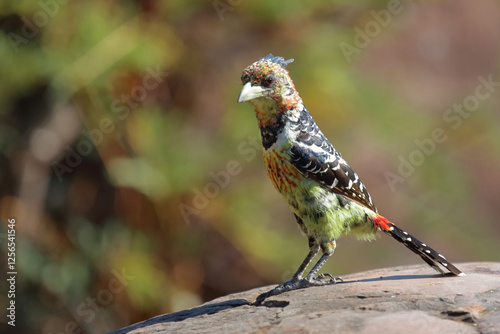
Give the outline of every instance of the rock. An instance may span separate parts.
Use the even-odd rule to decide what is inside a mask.
[[[410,266],[369,271],[345,276],[344,283],[321,287],[316,287],[293,291],[269,298],[260,306],[251,305],[259,294],[268,290],[274,286],[263,287],[222,297],[194,308],[170,314],[158,316],[113,332],[113,334],[134,333],[261,333],[385,333],[424,333],[428,334],[459,333],[482,333],[487,334],[500,333],[500,263],[464,263],[456,265],[468,275],[464,277],[434,275],[432,269],[424,265]]]

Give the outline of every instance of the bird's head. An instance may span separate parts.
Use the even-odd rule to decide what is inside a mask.
[[[274,57],[271,53],[268,56],[261,58],[249,66],[243,71],[241,79],[243,86],[237,102],[249,102],[254,106],[259,122],[264,124],[272,120],[282,113],[295,107],[301,100],[285,67],[294,60],[292,59],[286,60],[282,57]]]

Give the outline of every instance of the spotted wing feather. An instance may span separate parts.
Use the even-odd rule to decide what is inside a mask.
[[[358,176],[345,161],[320,130],[309,113],[304,111],[298,121],[293,124],[293,129],[299,133],[295,142],[290,151],[292,164],[305,176],[320,183],[334,191],[376,212],[378,212],[366,188],[360,180]]]

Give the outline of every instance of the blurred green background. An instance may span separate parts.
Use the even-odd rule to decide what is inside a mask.
[[[259,132],[251,105],[237,103],[242,69],[267,53],[296,59],[288,68],[305,103],[328,138],[363,179],[381,213],[455,261],[500,261],[500,212],[500,75],[500,3],[493,1],[414,1],[389,4],[385,1],[259,1],[240,0],[190,1],[93,1],[43,0],[1,2],[0,7],[0,152],[1,278],[7,271],[7,220],[15,217],[17,238],[16,328],[7,327],[5,315],[0,321],[4,329],[14,333],[103,333],[156,315],[188,308],[223,295],[289,279],[307,252],[307,240],[301,236],[291,213],[268,180],[262,164]],[[421,263],[420,259],[384,235],[376,242],[360,242],[351,237],[342,238],[325,271],[338,275],[384,267]],[[2,278],[0,305],[8,305],[6,280]]]

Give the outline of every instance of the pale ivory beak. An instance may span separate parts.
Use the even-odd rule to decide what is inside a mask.
[[[250,81],[243,86],[243,87],[239,96],[238,101],[239,102],[245,102],[258,98],[263,97],[266,90],[260,86],[252,86]]]

